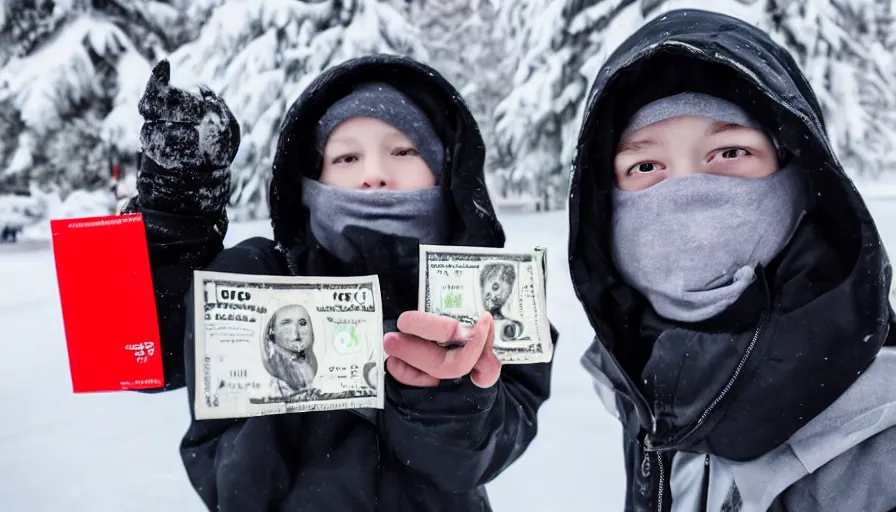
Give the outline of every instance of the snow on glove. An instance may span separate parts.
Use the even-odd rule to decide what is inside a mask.
[[[137,108],[144,120],[140,135],[144,155],[143,164],[137,179],[138,199],[141,206],[170,213],[187,214],[220,214],[229,200],[230,179],[229,166],[235,157],[240,141],[239,124],[224,101],[207,88],[203,88],[198,96],[170,86],[170,64],[164,59],[155,66]]]

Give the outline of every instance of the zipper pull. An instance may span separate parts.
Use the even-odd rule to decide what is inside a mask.
[[[644,436],[643,443],[643,448],[641,468],[641,472],[642,476],[646,478],[650,477],[651,469],[651,464],[650,455],[652,452],[652,444],[649,439],[649,436]]]
[[[645,449],[643,453],[642,461],[641,466],[641,473],[644,478],[649,478],[651,472],[650,453]]]

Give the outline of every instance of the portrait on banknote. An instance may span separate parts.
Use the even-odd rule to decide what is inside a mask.
[[[468,326],[473,326],[484,313],[489,312],[495,320],[495,351],[502,362],[520,364],[549,361],[554,353],[546,313],[544,251],[523,252],[492,248],[435,246],[422,245],[420,257],[420,288],[419,302],[421,310],[455,318]]]
[[[521,312],[509,313],[506,310],[519,303],[518,298],[513,296],[517,272],[515,262],[509,261],[484,262],[479,269],[480,294],[483,305],[483,312],[489,312],[493,316],[496,326],[496,332],[503,341],[514,341],[519,340],[525,335],[524,326],[518,319]]]
[[[195,315],[196,365],[196,392],[195,409],[197,418],[228,418],[294,412],[351,408],[382,408],[384,363],[381,298],[377,276],[357,278],[257,276],[196,271],[195,283],[196,310],[204,313]]]
[[[279,308],[273,313],[268,321],[264,337],[260,345],[262,349],[262,361],[266,371],[273,377],[272,389],[276,389],[286,399],[300,392],[309,389],[317,373],[318,363],[313,349],[314,333],[310,314],[304,306],[299,304],[290,304]]]

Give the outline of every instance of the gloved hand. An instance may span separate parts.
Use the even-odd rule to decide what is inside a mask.
[[[144,156],[137,180],[137,202],[139,206],[172,214],[209,215],[221,215],[228,201],[230,189],[230,165],[235,157],[240,142],[240,129],[238,123],[224,101],[207,88],[203,88],[198,96],[170,86],[170,64],[164,59],[155,66],[138,106],[139,111],[144,120],[140,135]]]

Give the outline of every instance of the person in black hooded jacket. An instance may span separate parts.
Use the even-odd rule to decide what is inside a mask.
[[[193,420],[181,443],[181,455],[191,482],[210,511],[491,511],[484,486],[522,455],[536,434],[538,408],[549,397],[550,363],[501,367],[491,348],[495,329],[488,314],[471,331],[446,318],[416,311],[419,242],[502,248],[505,236],[487,194],[483,175],[484,145],[474,119],[455,89],[431,68],[408,58],[380,55],[347,61],[322,73],[287,111],[276,150],[269,196],[274,239],[253,238],[222,251],[231,163],[239,141],[239,128],[223,101],[206,89],[198,97],[168,86],[169,68],[165,61],[154,70],[139,108],[146,121],[141,133],[144,155],[137,196],[125,210],[144,214],[162,336],[167,391],[186,385],[192,416],[195,370],[190,282],[195,269],[248,274],[330,276],[378,274],[382,291],[387,359],[386,409],[336,410],[222,420]],[[462,348],[444,348],[430,341],[466,341]]]
[[[625,511],[846,511],[885,512],[896,508],[896,392],[893,314],[889,301],[891,266],[868,210],[831,149],[817,99],[791,55],[754,26],[723,14],[677,9],[643,26],[614,52],[597,77],[588,98],[571,177],[569,263],[575,290],[597,335],[583,359],[608,410],[623,423],[627,486]]]

